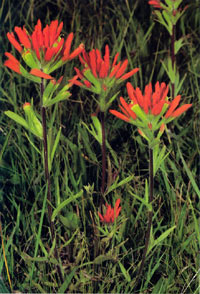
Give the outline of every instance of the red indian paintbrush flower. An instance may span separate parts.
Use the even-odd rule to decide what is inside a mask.
[[[177,108],[179,104],[181,97],[179,94],[173,101],[169,101],[167,96],[169,88],[165,83],[158,84],[159,82],[156,83],[154,92],[153,92],[151,83],[145,87],[144,96],[139,88],[134,89],[132,85],[128,81],[127,86],[127,91],[129,96],[131,100],[130,104],[126,103],[123,97],[120,97],[121,106],[119,106],[123,113],[123,114],[115,110],[110,110],[110,112],[119,118],[127,122],[129,122],[137,126],[138,126],[140,134],[144,134],[144,131],[148,129],[153,131],[153,132],[159,129],[163,132],[164,130],[164,125],[171,121],[183,113],[193,105],[191,104],[185,104]]]
[[[112,207],[106,203],[106,205],[107,209],[105,214],[103,217],[98,211],[98,214],[100,218],[101,221],[105,223],[114,223],[114,220],[118,217],[121,210],[121,207],[119,207],[120,203],[120,199],[117,199],[115,204],[114,208],[110,208]]]
[[[79,58],[84,68],[82,71],[76,68],[75,69],[79,78],[83,81],[86,87],[91,88],[94,79],[98,80],[101,85],[101,89],[105,90],[112,85],[115,80],[123,81],[127,79],[136,73],[140,68],[136,68],[125,74],[126,69],[128,64],[128,58],[123,62],[120,61],[117,65],[117,61],[119,53],[116,54],[111,65],[110,62],[110,58],[109,47],[107,44],[105,47],[105,54],[102,59],[101,53],[98,49],[94,49],[87,53],[84,49],[82,52],[82,56],[79,54]],[[90,76],[89,78],[85,73],[90,70],[94,78],[90,80]],[[84,85],[80,82],[77,82],[77,85],[82,86]]]
[[[10,42],[21,55],[26,64],[31,68],[30,74],[42,78],[49,79],[53,78],[49,74],[53,71],[61,66],[68,60],[70,60],[79,55],[83,49],[83,43],[70,54],[71,45],[73,38],[73,33],[70,33],[65,42],[60,35],[63,25],[62,21],[59,25],[57,20],[53,21],[43,29],[39,19],[32,34],[29,34],[25,28],[26,27],[21,28],[16,26],[14,30],[16,34],[12,32],[6,34]],[[6,51],[5,55],[9,58],[5,61],[4,65],[8,67],[16,72],[25,76],[30,77],[29,75],[16,58]]]
[[[148,1],[148,4],[154,6],[154,8],[157,8],[162,9],[161,3],[160,0],[151,0],[153,1]]]
[[[128,58],[122,62],[120,60],[117,64],[117,58],[118,60],[119,53],[116,54],[114,58],[112,63],[110,63],[110,54],[109,47],[107,44],[105,47],[105,54],[103,58],[101,52],[97,49],[91,50],[88,54],[84,49],[81,55],[78,56],[83,66],[83,70],[79,70],[78,68],[75,68],[77,75],[80,80],[76,80],[74,84],[75,84],[88,90],[99,95],[99,102],[100,110],[104,112],[110,105],[110,104],[114,98],[109,98],[108,102],[107,100],[108,94],[111,88],[127,79],[135,74],[139,69],[139,68],[132,69],[130,72],[126,73],[125,72],[128,65]]]

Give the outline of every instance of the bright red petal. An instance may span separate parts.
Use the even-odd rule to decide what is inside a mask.
[[[121,113],[115,110],[110,110],[108,111],[117,117],[127,122],[130,122],[130,118],[127,117]]]
[[[117,75],[114,77],[119,78],[122,76],[120,75],[123,75],[126,69],[128,64],[128,60],[125,60],[122,64],[120,68],[116,74]]]
[[[26,33],[19,27],[15,27],[15,31],[19,39],[19,40],[23,46],[27,49],[31,49],[31,43]]]
[[[112,70],[109,76],[110,78],[114,77],[116,73],[119,69],[120,68],[121,62],[119,62],[116,66],[115,65],[113,69],[112,67]]]
[[[50,47],[53,46],[53,45],[56,40],[56,33],[58,25],[58,20],[54,20],[56,21],[52,21],[49,27],[49,31],[50,43]]]
[[[15,38],[13,33],[7,33],[7,37],[10,42],[15,48],[17,50],[21,53],[23,50],[22,46],[21,46],[17,40]]]
[[[96,52],[93,48],[93,50],[89,52],[90,62],[92,72],[95,77],[96,78],[97,78],[97,74],[96,70],[97,66],[96,59]]]
[[[187,104],[183,105],[173,112],[172,115],[174,117],[178,117],[179,116],[187,110],[193,105],[191,104]]]
[[[107,73],[110,67],[110,59],[109,61],[110,57],[109,52],[109,47],[107,44],[105,47],[105,53],[104,58],[105,64],[107,71]]]
[[[125,80],[132,76],[137,72],[139,71],[139,68],[136,68],[134,69],[129,72],[125,74],[121,77],[120,78],[121,80]]]
[[[138,104],[138,103],[137,99],[135,95],[135,91],[131,83],[129,82],[128,81],[126,85],[127,89],[128,95],[133,102],[134,104]]]
[[[181,95],[177,95],[179,96],[176,96],[174,100],[172,101],[166,114],[165,113],[165,118],[166,118],[170,117],[176,108],[179,104],[181,97]]]
[[[30,71],[30,75],[31,73],[32,75],[46,79],[53,79],[53,77],[45,73],[38,69],[33,69]]]
[[[67,38],[66,42],[65,42],[64,57],[65,60],[69,58],[70,51],[71,47],[71,45],[73,38],[73,33],[70,33]]]
[[[69,58],[70,60],[74,58],[80,54],[83,50],[84,49],[84,45],[81,43],[78,48],[77,48],[70,54]]]
[[[99,218],[100,216],[101,221],[104,221],[104,217],[102,216],[100,212],[98,212]]]

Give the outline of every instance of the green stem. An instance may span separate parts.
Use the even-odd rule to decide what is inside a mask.
[[[52,240],[55,238],[55,234],[54,225],[52,221],[51,222],[52,212],[52,208],[50,204],[51,202],[51,184],[49,171],[48,160],[48,149],[47,136],[46,117],[46,108],[42,106],[41,107],[42,123],[43,133],[43,137],[44,155],[44,163],[45,173],[45,177],[47,184],[47,190],[48,208],[48,216],[50,227],[51,232],[51,236]],[[42,78],[41,87],[41,98],[43,95],[44,89],[44,85],[43,80]]]
[[[148,215],[148,225],[145,237],[145,245],[142,258],[141,264],[139,269],[138,278],[139,281],[140,276],[142,273],[144,267],[144,263],[146,258],[147,253],[149,244],[151,229],[152,225],[153,211],[151,210],[149,210]],[[153,199],[154,180],[153,169],[153,151],[150,147],[149,149],[149,203],[152,203]]]
[[[101,193],[104,194],[105,190],[106,171],[106,144],[105,140],[106,142],[105,135],[105,116],[104,112],[100,112],[101,121],[102,133],[102,180],[101,189]]]
[[[40,87],[41,101],[41,113],[42,119],[43,137],[44,157],[44,161],[45,177],[47,185],[47,197],[48,201],[47,205],[48,209],[48,218],[50,226],[52,244],[55,237],[55,231],[54,224],[51,219],[52,219],[52,215],[51,198],[51,185],[49,168],[48,161],[48,146],[47,135],[46,116],[46,109],[43,105],[42,101],[44,90],[44,80],[42,79]],[[56,268],[57,268],[58,275],[60,279],[61,283],[63,283],[63,279],[61,270],[59,266],[57,264]],[[55,257],[58,261],[58,254],[57,249],[55,246],[54,253]]]

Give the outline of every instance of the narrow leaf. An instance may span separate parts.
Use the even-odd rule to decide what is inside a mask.
[[[56,220],[55,219],[55,218],[63,208],[73,201],[77,200],[78,198],[82,196],[83,192],[83,190],[80,191],[80,192],[75,195],[70,196],[67,200],[63,201],[53,212],[52,217],[52,221]]]

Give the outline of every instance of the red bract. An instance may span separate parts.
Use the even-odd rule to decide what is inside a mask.
[[[155,91],[153,92],[151,83],[145,87],[144,96],[139,88],[134,89],[132,85],[128,81],[127,86],[127,91],[129,96],[131,100],[131,104],[127,104],[125,100],[121,96],[120,99],[121,105],[119,106],[123,113],[123,114],[115,110],[110,110],[110,112],[119,118],[130,123],[132,119],[136,121],[137,117],[134,111],[134,105],[138,105],[143,112],[143,117],[147,118],[149,128],[151,129],[151,124],[152,116],[159,116],[162,112],[165,106],[166,113],[164,114],[165,122],[168,120],[179,116],[189,108],[193,105],[191,104],[186,104],[176,109],[179,104],[181,96],[179,94],[173,101],[169,102],[167,96],[169,88],[165,83],[161,83],[157,82],[155,86]]]
[[[112,207],[106,203],[106,205],[107,209],[105,214],[103,217],[98,211],[98,214],[100,218],[101,221],[105,223],[114,223],[114,220],[118,217],[121,210],[121,207],[119,207],[120,203],[120,199],[117,199],[115,204],[114,208],[110,208]]]
[[[148,1],[149,5],[155,6],[153,7],[156,8],[162,9],[161,3],[160,0],[151,0],[153,1]]]
[[[86,70],[90,70],[94,78],[100,82],[103,90],[106,91],[113,83],[117,79],[120,81],[126,80],[137,72],[140,68],[136,68],[125,74],[126,69],[128,64],[128,58],[122,62],[120,61],[117,65],[117,61],[119,53],[116,54],[112,63],[110,63],[110,58],[109,47],[107,44],[105,47],[105,53],[104,57],[101,56],[101,52],[97,49],[93,49],[88,54],[84,49],[82,52],[82,56],[79,54],[79,58],[84,68],[82,71],[76,68],[75,69],[78,76],[84,83],[86,87],[90,88],[93,81],[86,74]],[[77,81],[77,85],[84,86],[81,82]]]
[[[43,73],[47,74],[61,66],[68,60],[70,60],[80,54],[83,49],[83,43],[70,54],[71,45],[73,38],[73,33],[70,33],[66,41],[60,36],[61,31],[63,27],[63,21],[59,25],[57,20],[53,21],[43,29],[39,19],[36,25],[32,34],[28,33],[25,28],[15,27],[14,32],[15,30],[16,35],[12,32],[7,34],[9,41],[22,56],[27,65],[32,68],[33,72],[30,73],[39,77],[44,74]],[[16,71],[16,61],[10,55],[9,57],[7,52],[6,55],[10,60],[5,62],[5,65],[19,73],[23,73],[20,69]]]
[[[21,74],[20,67],[20,63],[13,55],[8,52],[5,53],[5,55],[9,58],[5,61],[4,65],[11,69],[19,74]]]

